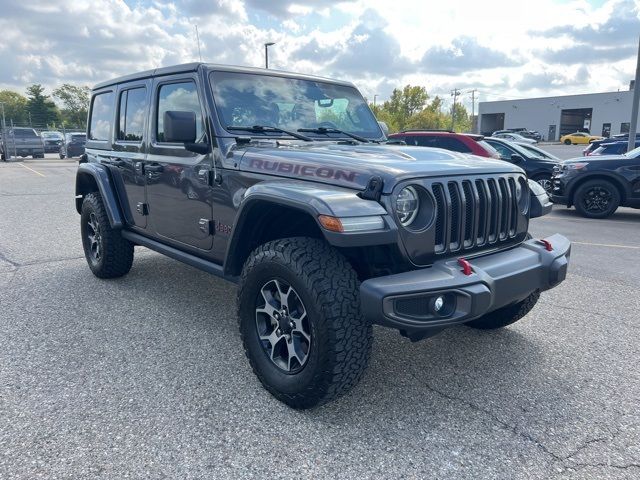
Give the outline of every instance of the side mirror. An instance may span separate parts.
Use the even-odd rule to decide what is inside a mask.
[[[524,159],[521,155],[517,154],[512,154],[510,158],[511,162],[515,163],[519,163],[524,161]]]
[[[196,139],[196,116],[194,111],[166,111],[163,116],[164,136],[164,141],[174,143],[193,143]]]
[[[383,132],[385,136],[388,136],[389,132],[389,130],[388,126],[385,122],[379,121],[378,122],[378,123]]]

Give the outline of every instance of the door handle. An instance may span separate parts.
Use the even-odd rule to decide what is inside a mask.
[[[164,169],[163,165],[157,164],[145,164],[144,167],[145,172],[162,172]]]
[[[122,167],[126,165],[126,162],[118,158],[111,160],[110,164],[117,167]]]

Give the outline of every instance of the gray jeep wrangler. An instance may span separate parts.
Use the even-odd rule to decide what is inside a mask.
[[[545,192],[511,164],[443,150],[387,144],[383,131],[357,89],[350,83],[275,71],[203,64],[189,64],[138,73],[99,84],[93,91],[85,152],[77,171],[76,202],[85,254],[91,271],[100,279],[124,276],[132,266],[135,245],[146,247],[238,284],[237,310],[242,343],[255,374],[270,393],[293,408],[309,408],[326,402],[351,389],[364,373],[371,349],[373,324],[393,327],[414,342],[460,323],[481,329],[501,328],[529,313],[543,291],[558,285],[565,278],[571,243],[559,234],[538,241],[527,234],[529,219],[547,213],[551,207]]]

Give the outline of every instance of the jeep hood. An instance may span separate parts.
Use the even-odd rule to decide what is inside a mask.
[[[380,176],[384,183],[384,193],[390,193],[397,182],[413,178],[500,173],[524,173],[520,168],[508,162],[434,148],[393,145],[361,144],[357,145],[323,142],[303,143],[262,142],[238,148],[237,153],[243,152],[240,164],[241,171],[252,172],[288,178],[296,178],[363,190],[372,176]]]

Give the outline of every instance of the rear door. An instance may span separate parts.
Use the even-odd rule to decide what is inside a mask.
[[[203,93],[199,87],[197,74],[193,73],[184,74],[157,78],[153,82],[153,96],[149,126],[149,144],[145,170],[148,205],[149,211],[149,228],[153,235],[164,241],[168,239],[180,245],[202,250],[210,250],[213,244],[212,227],[213,210],[212,201],[211,172],[213,168],[212,154],[198,154],[186,150],[183,145],[164,141],[163,114],[168,111],[191,111],[195,113],[197,125],[197,141],[203,141],[206,135],[204,125],[205,111],[203,107]]]
[[[119,193],[121,199],[125,199],[125,215],[129,224],[142,229],[147,228],[147,218],[148,210],[147,206],[144,167],[148,143],[147,130],[151,92],[151,80],[141,80],[118,86],[117,94],[117,110],[115,120],[115,135],[110,162]]]

